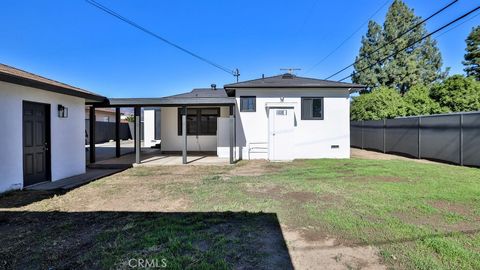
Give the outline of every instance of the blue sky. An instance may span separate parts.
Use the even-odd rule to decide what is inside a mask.
[[[234,81],[234,77],[202,62],[149,36],[80,0],[62,1],[58,0],[42,1],[3,0],[2,5],[2,22],[0,26],[0,62],[112,97],[156,97],[189,91],[193,88],[209,87],[212,82],[220,86]],[[96,0],[111,9],[176,43],[226,67],[240,69],[240,80],[254,79],[263,75],[278,75],[283,67],[302,68],[301,75],[326,55],[361,25],[380,7],[384,4],[386,0],[344,0],[332,1],[310,0],[286,1],[227,1],[223,0],[187,1],[171,1]],[[445,67],[451,67],[450,74],[463,73],[462,61],[465,47],[465,39],[473,26],[480,24],[480,15],[439,37],[437,41],[443,57]],[[366,31],[366,26],[334,54],[306,75],[312,77],[323,78],[351,63],[358,52],[361,37]],[[460,0],[457,4],[427,23],[427,29],[432,30],[475,7],[479,3],[472,0]],[[451,1],[449,0],[429,1],[419,0],[408,0],[406,4],[415,9],[415,14],[426,17]],[[382,24],[388,4],[373,19]]]

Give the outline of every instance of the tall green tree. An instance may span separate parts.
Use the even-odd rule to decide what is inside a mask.
[[[466,49],[466,53],[464,56],[465,61],[461,62],[466,66],[464,70],[468,76],[472,76],[476,78],[476,80],[480,80],[480,26],[478,26],[473,28],[471,32],[465,41],[467,45]]]
[[[379,32],[377,23],[369,23],[369,28],[366,35],[362,39],[362,45],[354,67],[355,71],[352,77],[353,82],[366,85],[371,88],[381,85],[397,89],[402,94],[406,93],[413,85],[420,84],[427,85],[445,77],[446,73],[441,70],[442,64],[442,58],[435,40],[427,38],[415,44],[413,44],[427,34],[424,23],[405,34],[408,30],[421,21],[421,17],[416,16],[413,11],[402,0],[395,0],[390,7],[387,13],[383,28]],[[397,54],[384,60],[369,71],[361,71],[366,67],[371,65],[374,59],[382,59],[396,52],[399,51]],[[368,53],[373,51],[377,52],[373,54]],[[408,49],[402,49],[408,46]]]
[[[364,71],[352,74],[352,81],[363,84],[373,88],[381,86],[382,82],[378,80],[384,76],[379,76],[378,73],[383,72],[382,64],[379,62],[384,55],[383,50],[379,49],[379,45],[383,43],[382,27],[374,21],[370,21],[368,25],[368,30],[365,36],[362,37],[362,45],[360,49],[359,54],[356,58],[355,69]]]

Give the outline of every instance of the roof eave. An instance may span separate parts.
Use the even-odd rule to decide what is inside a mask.
[[[314,88],[329,89],[333,88],[344,89],[363,89],[367,87],[363,86],[229,86],[228,85],[224,86],[225,89],[232,90],[241,88],[245,89],[246,88],[250,88],[254,89],[259,88]]]
[[[106,99],[106,97],[94,94],[77,91],[59,86],[53,85],[35,80],[19,76],[4,73],[0,73],[0,81],[3,81],[14,84],[30,87],[41,89],[47,91],[83,98],[88,102],[104,102]]]
[[[113,98],[109,99],[107,103],[99,104],[99,107],[161,107],[167,107],[190,106],[229,106],[235,104],[235,99],[227,97],[223,98],[196,98],[190,97],[192,98],[117,98],[119,99]]]

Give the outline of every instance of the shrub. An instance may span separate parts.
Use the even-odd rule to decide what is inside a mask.
[[[394,88],[380,87],[369,92],[353,98],[351,105],[351,120],[378,120],[386,118],[393,118],[399,116],[405,116],[407,109],[405,102],[399,93]]]
[[[415,85],[404,95],[404,99],[406,107],[406,115],[410,116],[419,115],[425,115],[436,114],[449,111],[445,108],[442,109],[440,105],[436,101],[430,97],[430,89],[423,85]]]
[[[473,77],[465,77],[462,75],[455,75],[446,79],[442,82],[434,85],[431,90],[431,97],[438,102],[441,107],[447,108],[448,111],[453,112],[472,111],[476,111],[480,109],[480,82],[475,80]]]

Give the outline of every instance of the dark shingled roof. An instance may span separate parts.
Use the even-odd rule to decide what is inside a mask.
[[[231,105],[235,104],[235,98],[228,97],[224,89],[218,88],[217,90],[207,89],[195,89],[190,92],[159,98],[109,98],[109,105],[114,106],[118,106],[122,105],[126,107],[131,106],[148,106],[152,107],[159,106],[178,106],[187,105],[191,106],[200,105],[215,105],[222,106]]]
[[[105,97],[83,89],[72,86],[53,80],[19,69],[4,64],[0,64],[0,81],[3,81],[15,84],[36,88],[44,90],[87,99],[89,101],[103,101],[106,99]]]
[[[165,98],[192,98],[196,97],[205,98],[224,98],[228,97],[224,89],[222,88],[218,88],[215,90],[210,89],[212,88],[197,88],[199,89],[194,89],[190,92],[175,95],[167,97]]]
[[[346,88],[361,89],[366,87],[363,85],[348,83],[326,80],[311,78],[301,77],[291,74],[287,73],[285,74],[257,79],[224,85],[224,88],[228,89],[231,88],[298,88]]]

